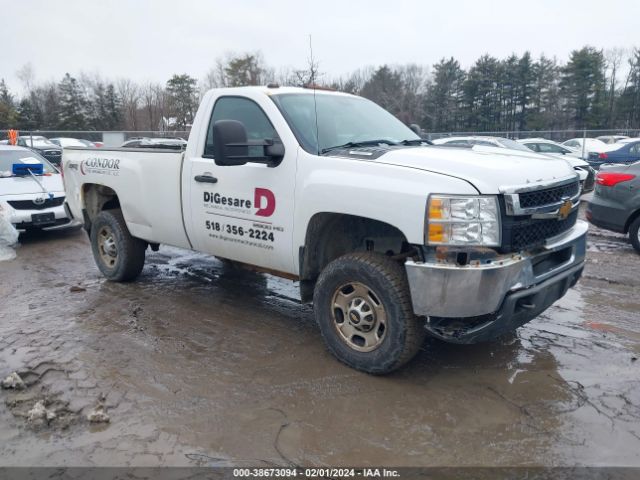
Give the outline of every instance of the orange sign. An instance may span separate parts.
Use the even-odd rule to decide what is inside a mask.
[[[11,131],[10,129],[8,133],[9,139],[9,144],[12,145],[16,145],[17,143],[18,135],[18,131],[13,129]]]

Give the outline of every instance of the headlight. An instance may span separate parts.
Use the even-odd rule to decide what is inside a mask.
[[[496,196],[477,196],[467,197],[443,195],[430,195],[428,202],[426,225],[427,225],[426,240],[428,245],[456,245],[500,246],[501,241],[500,214]]]

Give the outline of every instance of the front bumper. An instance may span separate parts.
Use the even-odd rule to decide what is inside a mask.
[[[433,334],[446,340],[461,343],[470,343],[496,337],[525,323],[534,318],[565,294],[567,289],[574,285],[580,277],[585,261],[587,222],[577,221],[574,227],[563,234],[546,242],[545,246],[533,252],[499,256],[491,260],[462,266],[451,262],[437,261],[421,263],[410,260],[405,263],[410,287],[414,314],[429,317],[427,327]]]
[[[64,205],[49,208],[33,210],[27,209],[14,209],[5,203],[4,206],[9,212],[9,220],[18,231],[24,231],[28,229],[39,229],[47,231],[60,230],[68,228],[72,228],[81,224],[78,221],[70,218],[65,210]],[[46,213],[53,213],[55,221],[50,224],[38,225],[34,225],[32,218],[32,214],[43,214]]]

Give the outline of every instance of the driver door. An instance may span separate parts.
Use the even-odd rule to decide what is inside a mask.
[[[237,120],[244,124],[249,140],[278,139],[278,134],[262,107],[252,98],[236,96],[221,96],[215,101],[208,127],[204,150],[201,156],[190,158],[190,174],[188,179],[190,191],[190,238],[194,249],[217,256],[287,273],[294,273],[292,245],[293,219],[293,205],[297,149],[290,146],[286,148],[284,158],[277,166],[271,167],[262,163],[249,163],[233,166],[221,166],[215,163],[212,130],[213,123],[219,120]],[[262,156],[262,147],[249,147],[249,156]]]

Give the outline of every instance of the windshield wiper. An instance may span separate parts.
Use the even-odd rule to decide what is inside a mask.
[[[412,139],[408,140],[402,140],[399,144],[407,146],[424,144],[433,145],[433,144],[434,143],[429,140],[425,139]]]
[[[321,150],[321,154],[324,154],[330,151],[338,149],[350,148],[359,147],[382,144],[391,145],[397,145],[397,143],[388,140],[380,139],[374,140],[369,140],[354,142],[348,142],[344,144],[325,148]]]

